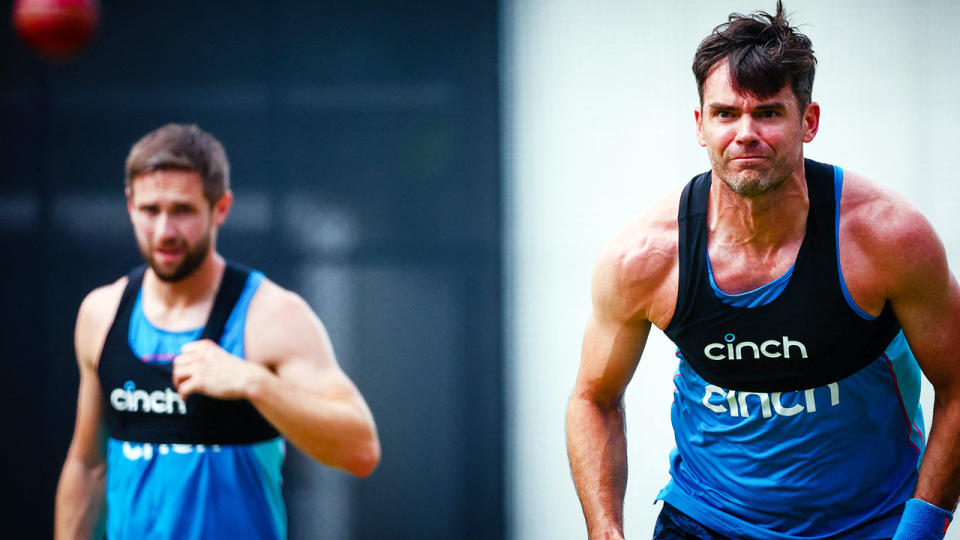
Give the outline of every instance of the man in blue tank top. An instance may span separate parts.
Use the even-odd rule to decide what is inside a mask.
[[[280,473],[287,439],[313,459],[362,477],[371,473],[379,461],[380,447],[373,418],[362,396],[338,365],[322,323],[299,296],[274,284],[261,273],[227,262],[216,250],[217,232],[226,220],[234,197],[229,188],[229,164],[220,142],[196,126],[169,124],[149,133],[133,146],[125,164],[127,208],[145,265],[112,283],[92,291],[80,306],[74,338],[81,379],[75,430],[56,493],[55,538],[166,539],[286,538],[286,519]]]
[[[732,15],[699,45],[693,67],[701,101],[695,112],[698,141],[707,151],[713,167],[658,203],[613,239],[602,254],[593,278],[593,309],[585,331],[580,369],[567,412],[567,441],[571,468],[591,539],[622,538],[626,463],[623,397],[653,325],[676,343],[678,360],[671,417],[677,445],[670,457],[671,480],[656,497],[664,503],[654,530],[654,538],[760,539],[869,538],[922,539],[943,538],[960,495],[960,290],[948,267],[943,246],[927,220],[906,201],[857,174],[804,158],[802,145],[813,140],[819,127],[820,107],[811,100],[815,63],[809,39],[787,24],[780,1],[775,14]],[[919,404],[921,370],[934,386],[936,397],[928,441]]]

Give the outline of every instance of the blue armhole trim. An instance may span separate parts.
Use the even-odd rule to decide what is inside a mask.
[[[839,166],[834,166],[835,209],[835,231],[837,258],[836,256],[838,273],[841,289],[846,302],[857,315],[866,320],[874,320],[875,317],[861,309],[853,300],[846,285],[842,270],[840,263],[839,244],[839,235],[840,217],[841,199],[843,179],[843,171]]]

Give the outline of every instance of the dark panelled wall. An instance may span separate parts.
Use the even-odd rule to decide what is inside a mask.
[[[0,343],[6,503],[3,509],[4,538],[44,538],[50,536],[55,486],[72,430],[78,376],[72,349],[72,328],[83,294],[118,277],[139,261],[124,209],[121,168],[130,145],[145,132],[169,121],[195,122],[222,139],[231,160],[236,206],[218,241],[222,254],[265,271],[276,282],[300,292],[325,321],[342,365],[367,398],[379,427],[384,459],[372,477],[360,481],[308,461],[290,447],[285,474],[291,538],[500,538],[503,533],[501,270],[496,1],[311,2],[103,0],[101,30],[89,48],[74,61],[43,63],[12,34],[9,10],[0,24],[0,155],[4,167],[0,179]]]

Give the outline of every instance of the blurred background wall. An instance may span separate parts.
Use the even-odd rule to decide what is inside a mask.
[[[704,149],[696,144],[693,109],[699,102],[690,66],[698,43],[732,11],[775,10],[775,0],[641,2],[630,0],[506,0],[502,3],[505,203],[507,383],[507,481],[510,537],[521,539],[584,539],[584,522],[570,478],[564,446],[564,410],[578,367],[581,337],[590,308],[589,286],[592,268],[604,244],[644,209],[710,166]],[[862,173],[906,196],[923,211],[941,234],[955,272],[960,268],[960,182],[955,161],[960,111],[960,42],[956,35],[960,6],[955,0],[877,0],[784,0],[791,22],[810,37],[819,62],[812,98],[822,106],[820,133],[805,149],[806,156]],[[668,453],[674,446],[669,416],[676,362],[672,345],[655,329],[626,396],[629,467],[625,512],[627,538],[649,538],[660,506],[652,501],[668,479]],[[931,397],[928,384],[922,398],[929,423]],[[960,539],[960,527],[953,525],[947,537]]]
[[[102,0],[100,30],[87,49],[73,60],[46,62],[25,47],[12,32],[9,1],[0,14],[0,251],[0,352],[5,374],[1,391],[8,502],[2,509],[5,538],[45,538],[51,535],[54,489],[73,428],[78,373],[72,349],[73,324],[81,298],[92,288],[112,281],[139,262],[122,195],[123,163],[130,145],[148,131],[170,121],[197,123],[223,141],[231,162],[236,205],[219,239],[224,256],[263,270],[273,280],[302,294],[326,323],[342,366],[364,394],[379,426],[384,458],[374,475],[361,482],[307,460],[290,446],[285,472],[291,538],[497,538],[503,534],[501,233],[497,4],[489,1],[348,2],[248,1],[163,2]]]

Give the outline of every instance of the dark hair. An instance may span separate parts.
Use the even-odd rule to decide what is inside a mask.
[[[202,130],[196,125],[170,123],[148,133],[132,146],[125,164],[125,187],[131,188],[132,180],[140,175],[159,170],[181,170],[197,172],[202,178],[204,195],[211,205],[215,204],[229,188],[229,164],[223,146],[214,136]]]
[[[700,100],[702,105],[705,80],[713,69],[722,61],[729,62],[731,81],[736,91],[764,98],[776,94],[784,85],[789,83],[798,101],[801,115],[811,100],[816,61],[810,39],[789,24],[785,17],[781,0],[777,0],[776,15],[760,11],[749,15],[734,13],[730,14],[727,22],[716,27],[710,35],[701,42],[695,55],[692,68],[696,79]]]

